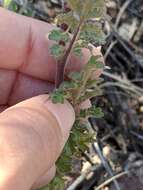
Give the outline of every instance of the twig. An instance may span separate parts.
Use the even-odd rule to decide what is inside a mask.
[[[100,86],[102,87],[100,88],[113,86],[116,87],[114,86],[119,87],[131,93],[133,93],[132,96],[133,97],[136,99],[142,96],[142,93],[135,92],[137,91],[131,87],[127,86],[123,84],[121,84],[117,82],[107,82],[102,85]]]
[[[137,45],[130,41],[128,41],[129,45],[134,49],[135,49],[136,53],[138,53],[143,54],[143,48],[137,46]]]
[[[89,168],[78,177],[70,186],[71,187],[69,187],[65,190],[75,190],[77,187],[79,185],[85,180],[87,176],[90,172],[94,172],[98,171],[101,167],[104,167],[102,165],[98,166],[94,166],[96,165],[92,166]]]
[[[89,154],[85,153],[87,152],[84,152],[81,150],[83,156],[86,160],[87,161],[93,166],[94,165],[95,165],[92,160],[90,156],[89,155]]]
[[[99,190],[105,186],[111,183],[112,181],[121,177],[128,174],[130,172],[126,171],[121,173],[120,173],[112,177],[100,185],[96,188],[95,189],[95,190]]]
[[[108,18],[104,19],[108,22],[112,30],[112,34],[122,46],[126,51],[135,63],[139,64],[141,68],[143,68],[143,64],[137,59],[134,53],[133,51],[132,53],[132,50],[128,48],[128,47],[121,36],[118,34],[118,32],[111,22]]]
[[[94,150],[96,151],[102,163],[107,171],[112,178],[114,175],[110,166],[104,157],[101,150],[100,149],[100,148],[97,142],[96,141],[93,145]],[[117,190],[121,190],[119,185],[117,181],[115,180],[117,179],[113,179],[113,182]]]
[[[120,20],[123,14],[130,4],[130,2],[131,4],[133,0],[129,0],[125,1],[125,2],[122,7],[121,7],[116,20],[115,24],[115,28],[117,28],[120,22]]]
[[[104,56],[105,62],[107,58],[113,48],[117,43],[117,40],[116,40],[112,42],[109,46]]]
[[[139,134],[134,131],[131,130],[130,133],[134,136],[142,141],[143,141],[143,135]]]
[[[143,89],[139,87],[136,85],[135,85],[126,78],[125,77],[123,78],[120,77],[105,71],[104,70],[103,75],[115,80],[119,82],[121,84],[117,84],[117,83],[114,85],[118,86],[123,87],[121,88],[127,89],[133,92],[139,96],[139,97],[143,95]],[[105,84],[107,83],[103,84],[102,83],[102,87],[107,85]],[[111,85],[113,85],[112,83]]]

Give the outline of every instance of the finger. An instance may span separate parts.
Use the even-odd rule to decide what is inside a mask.
[[[20,119],[25,120],[22,122],[25,122],[25,125],[30,125],[35,129],[39,131],[37,132],[43,133],[40,135],[46,138],[44,139],[49,139],[45,137],[46,133],[44,133],[42,126],[42,125],[46,127],[47,123],[49,123],[50,119],[50,117],[48,116],[46,118],[46,114],[47,112],[47,116],[50,112],[53,115],[56,120],[58,124],[58,131],[60,128],[60,132],[59,135],[62,134],[62,140],[59,144],[61,143],[61,147],[63,148],[65,142],[68,138],[70,131],[75,119],[75,114],[73,109],[71,105],[66,101],[65,104],[59,104],[61,103],[55,104],[53,104],[49,98],[49,96],[47,95],[41,95],[36,97],[35,97],[19,103],[14,106],[7,109],[7,111],[11,111],[11,112],[16,109],[15,108],[22,111],[21,115],[23,115],[23,117]],[[39,118],[38,117],[40,117],[40,115],[44,116],[43,119],[45,119],[43,123],[41,124],[42,123],[38,123],[41,122]],[[57,155],[56,151],[52,151],[54,155]],[[56,161],[55,157],[51,159],[53,161],[52,162]],[[56,140],[55,138],[56,136],[56,131],[55,132],[55,136],[52,141]],[[39,122],[37,122],[37,125],[35,125],[36,121],[38,121],[38,118],[39,120]],[[27,115],[24,117],[23,112]],[[19,114],[16,116],[19,117]],[[26,120],[25,117],[26,117],[28,118]],[[49,128],[46,129],[49,130]],[[50,146],[49,145],[48,150]],[[58,140],[59,138],[56,139]],[[31,113],[31,117],[30,115]],[[65,116],[66,114],[66,118]],[[56,126],[55,129],[56,130]]]
[[[89,99],[85,101],[80,104],[80,109],[87,109],[91,107],[91,105],[92,105],[90,100]]]
[[[56,166],[55,165],[49,170],[47,171],[49,172],[47,172],[39,178],[36,182],[36,184],[35,182],[31,189],[32,190],[36,190],[41,188],[42,187],[47,186],[45,185],[49,184],[50,181],[54,178],[56,171]]]
[[[48,41],[46,38],[47,33],[52,30],[52,26],[46,23],[30,18],[18,15],[0,8],[0,40],[1,44],[0,49],[0,68],[18,70],[23,73],[43,80],[48,80],[52,82],[54,81],[55,73],[55,62],[54,58],[50,54],[51,41]],[[71,56],[69,62],[67,70],[78,70],[87,62],[89,55],[89,51],[85,49],[83,57]]]
[[[47,93],[52,91],[54,87],[54,84],[44,80],[40,80],[36,78],[35,78],[22,74],[17,75],[16,72],[9,71],[0,69],[0,103],[2,110],[7,106],[11,106],[19,102],[24,100],[38,95]]]
[[[0,161],[1,165],[0,176],[9,176],[5,179],[11,179],[8,181],[9,187],[15,182],[12,181],[16,180],[18,184],[18,187],[23,183],[25,183],[24,187],[32,186],[35,181],[55,163],[60,154],[66,139],[68,138],[70,130],[74,122],[75,116],[72,106],[67,102],[64,104],[52,104],[47,95],[44,95],[29,99],[9,108],[0,114],[0,127],[1,141],[0,146],[1,152]],[[16,189],[20,189],[22,188],[14,188]]]
[[[46,106],[46,110],[47,108],[49,113],[50,112],[53,114],[57,121],[59,125],[60,129],[62,133],[62,138],[63,140],[61,145],[63,149],[63,147],[65,143],[68,138],[70,130],[74,122],[75,118],[75,114],[73,109],[71,105],[66,101],[66,103],[64,104],[53,104],[49,98],[49,96],[47,95],[42,95],[35,97],[22,102],[21,103],[14,106],[14,108],[17,107],[26,106],[27,109],[33,109],[33,107],[38,108],[38,112],[41,113],[44,109],[42,108]],[[40,131],[42,130],[40,124],[39,127]],[[34,117],[35,116],[31,117],[34,118]],[[10,107],[9,109],[11,109]]]

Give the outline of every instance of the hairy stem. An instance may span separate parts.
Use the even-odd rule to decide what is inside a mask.
[[[78,27],[75,32],[71,41],[65,53],[61,59],[59,59],[59,61],[57,63],[56,78],[55,82],[55,86],[57,89],[62,82],[63,82],[64,78],[65,68],[67,64],[68,60],[68,59],[73,48],[75,43],[76,42],[78,38],[82,27],[83,21],[84,20],[81,20]]]

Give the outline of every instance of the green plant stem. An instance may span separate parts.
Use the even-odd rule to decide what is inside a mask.
[[[77,105],[79,102],[78,102],[81,96],[85,89],[85,87],[89,78],[91,77],[92,73],[90,70],[88,73],[87,71],[83,81],[82,82],[81,86],[80,86],[75,98],[74,105]],[[80,103],[81,103],[82,102],[80,102]]]
[[[63,56],[57,63],[56,76],[55,87],[58,88],[60,84],[64,81],[64,76],[65,70],[66,64],[67,66],[68,59],[74,46],[74,45],[78,38],[83,24],[84,22],[85,21],[81,19],[81,20],[77,29],[74,34],[72,39],[64,55]]]

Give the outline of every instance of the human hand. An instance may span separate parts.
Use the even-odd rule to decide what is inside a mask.
[[[72,106],[67,102],[62,105],[60,104],[56,105],[52,104],[48,98],[48,95],[40,95],[52,90],[54,85],[55,69],[55,65],[53,57],[50,54],[48,48],[51,42],[47,40],[45,36],[52,28],[52,26],[42,22],[15,14],[4,10],[0,7],[0,90],[0,109],[2,113],[0,115],[0,189],[5,190],[23,190],[36,189],[44,185],[51,180],[55,173],[55,163],[68,137],[69,133],[74,121],[74,112]],[[84,57],[81,61],[78,57],[71,56],[67,70],[78,70],[88,61],[88,51],[84,50]],[[96,49],[94,53],[99,54],[100,49]],[[101,74],[99,70],[97,74]],[[38,97],[31,98],[31,97],[36,96]]]

